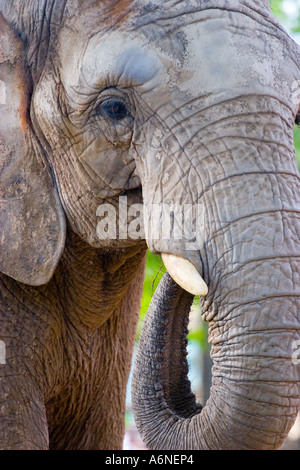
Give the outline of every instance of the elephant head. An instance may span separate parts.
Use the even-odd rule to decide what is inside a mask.
[[[170,274],[180,286],[167,274],[155,294],[142,335],[133,378],[133,400],[138,426],[147,446],[158,449],[277,448],[294,422],[299,405],[299,368],[292,360],[293,346],[299,338],[300,183],[293,146],[293,127],[300,105],[293,97],[293,84],[300,78],[299,49],[272,16],[267,1],[155,1],[45,0],[39,3],[2,0],[0,73],[5,92],[0,106],[5,106],[6,119],[0,122],[3,192],[1,204],[2,245],[6,253],[1,262],[1,271],[26,284],[41,285],[51,278],[64,248],[65,218],[71,229],[92,246],[109,249],[136,244],[136,239],[99,240],[97,233],[97,208],[104,203],[118,207],[120,197],[127,196],[127,204],[143,201],[146,242],[151,251],[162,254]],[[202,315],[210,324],[209,334],[214,362],[211,395],[205,408],[196,404],[187,379],[185,325],[194,294],[203,294]],[[176,229],[178,216],[183,222],[180,234]]]

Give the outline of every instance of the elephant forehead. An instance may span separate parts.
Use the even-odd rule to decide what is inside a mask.
[[[87,41],[86,45],[80,48],[74,42],[72,38],[68,38],[69,46],[64,39],[61,49],[62,77],[65,84],[71,87],[76,86],[88,85],[91,89],[97,89],[101,90],[102,87],[119,85],[134,86],[143,85],[159,75],[162,68],[162,64],[160,59],[154,48],[148,45],[147,46],[138,38],[133,38],[120,30],[104,36],[100,34],[93,37]]]
[[[107,80],[108,77],[116,77],[130,83],[139,85],[145,83],[153,78],[161,69],[161,63],[157,54],[151,46],[143,44],[143,42],[137,38],[132,39],[126,34],[122,32],[118,32],[104,40],[102,37],[91,40],[86,50],[83,61],[83,65],[84,69],[90,72],[90,78]]]
[[[298,76],[299,71],[290,57],[289,49],[283,41],[271,35],[261,27],[259,31],[254,20],[236,12],[233,20],[229,12],[223,12],[221,17],[205,17],[206,13],[200,12],[198,16],[187,15],[182,23],[177,19],[170,21],[171,25],[163,26],[158,22],[145,25],[136,25],[133,19],[131,23],[125,22],[117,29],[99,32],[92,31],[89,37],[80,38],[68,31],[60,37],[60,53],[62,65],[62,79],[67,88],[74,90],[78,87],[81,94],[87,85],[93,93],[108,86],[122,86],[126,87],[143,85],[145,91],[155,91],[155,99],[157,103],[171,99],[176,107],[202,97],[206,97],[206,105],[247,94],[276,95],[286,102],[291,100],[293,82]],[[83,41],[80,46],[78,40]]]
[[[255,21],[237,12],[234,17],[234,21],[226,12],[221,18],[213,18],[187,25],[182,30],[188,45],[186,54],[184,79],[180,87],[181,91],[186,91],[189,95],[197,97],[200,93],[204,96],[210,96],[211,100],[217,102],[236,97],[250,94],[279,96],[285,102],[291,102],[291,86],[298,73],[298,68],[291,58],[291,53],[286,43],[262,28],[258,29]]]

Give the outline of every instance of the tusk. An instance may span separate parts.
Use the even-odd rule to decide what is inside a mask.
[[[193,295],[204,296],[208,293],[208,288],[206,284],[198,272],[193,264],[188,260],[175,255],[167,254],[162,252],[161,256],[164,264],[168,272],[174,281],[185,290]]]

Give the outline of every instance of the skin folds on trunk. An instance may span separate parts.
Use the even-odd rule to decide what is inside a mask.
[[[300,184],[293,153],[286,144],[292,133],[280,131],[281,139],[271,129],[267,134],[267,128],[273,124],[271,114],[265,129],[262,121],[260,139],[244,132],[234,136],[244,124],[236,122],[231,129],[227,118],[223,138],[218,139],[226,147],[222,153],[211,152],[211,163],[222,162],[224,177],[213,178],[214,165],[201,165],[203,180],[211,183],[201,194],[206,210],[201,221],[199,239],[205,241],[199,250],[203,266],[203,277],[208,286],[208,295],[202,300],[202,316],[209,324],[209,339],[214,366],[210,397],[203,409],[196,404],[187,383],[186,344],[186,325],[192,296],[184,292],[166,275],[153,297],[140,339],[133,380],[133,404],[137,426],[147,446],[152,449],[276,449],[281,445],[296,417],[299,406],[300,368],[292,359],[295,346],[300,338],[300,301],[299,280],[300,276],[299,205]],[[274,120],[274,129],[281,129]]]
[[[297,366],[293,365],[288,350],[295,335],[296,319],[291,311],[290,321],[282,325],[277,319],[277,314],[286,311],[291,300],[286,299],[285,304],[275,298],[259,302],[261,316],[266,316],[262,321],[270,324],[268,333],[264,333],[255,313],[250,306],[250,313],[245,316],[244,307],[240,307],[235,314],[239,319],[227,341],[223,341],[216,335],[216,331],[226,330],[225,321],[211,322],[210,335],[214,331],[215,338],[212,345],[212,357],[214,358],[213,379],[210,397],[204,409],[196,403],[187,377],[188,367],[186,356],[186,339],[188,315],[193,297],[182,289],[166,274],[157,289],[147,315],[140,341],[132,384],[134,413],[139,430],[147,446],[151,449],[177,450],[246,449],[276,449],[281,445],[296,417],[299,401],[299,372]]]

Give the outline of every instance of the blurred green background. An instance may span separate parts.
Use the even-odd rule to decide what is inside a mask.
[[[210,385],[209,381],[210,371],[209,346],[207,342],[207,324],[201,320],[199,299],[195,297],[189,328],[189,348],[190,378],[193,390],[198,400],[203,403],[206,401]],[[159,255],[154,255],[148,251],[144,286],[140,314],[140,318],[137,333],[137,342],[139,337],[144,318],[154,292],[161,278],[166,271]],[[281,23],[300,45],[300,0],[271,0],[270,2],[273,12]],[[300,128],[295,125],[294,134],[294,141],[299,172],[300,170]],[[130,390],[128,396],[128,404],[126,416],[127,429],[133,426],[133,418],[130,409]]]

